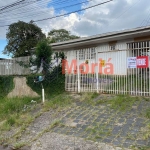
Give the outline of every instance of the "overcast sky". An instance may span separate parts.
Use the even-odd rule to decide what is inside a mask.
[[[37,22],[37,25],[42,28],[43,32],[46,33],[53,29],[59,29],[63,28],[69,30],[73,34],[80,36],[87,36],[104,33],[105,32],[109,32],[119,30],[134,28],[142,26],[146,26],[150,24],[150,0],[113,0],[112,2],[89,9],[82,12],[68,15],[67,16],[48,20],[40,22]],[[81,2],[86,1],[86,0],[58,0],[41,0],[40,2],[31,4],[23,7],[19,6],[13,11],[8,10],[7,12],[0,13],[0,26],[10,24],[19,20],[27,22],[31,20],[36,20],[44,18],[52,17],[57,15],[69,12],[95,5],[108,0],[89,0],[89,2],[71,7],[62,8],[62,7],[70,5]],[[0,57],[8,57],[1,54],[1,52],[4,48],[6,44],[6,35],[7,27],[0,27]],[[8,0],[7,1],[0,0],[0,8],[3,6],[8,5],[18,0]],[[30,0],[25,0],[28,1]]]

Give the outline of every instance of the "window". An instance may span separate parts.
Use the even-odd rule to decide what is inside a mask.
[[[117,41],[110,41],[109,44],[109,49],[112,50],[116,50],[116,45]]]
[[[94,59],[96,55],[95,52],[95,48],[88,48],[84,49],[80,49],[79,52],[79,60],[85,60],[88,59],[86,60],[90,59]],[[77,50],[76,52],[76,60],[77,58]]]
[[[116,45],[110,45],[110,50],[115,50],[116,49]]]
[[[150,41],[144,41],[142,42],[137,42],[127,43],[127,48],[131,50],[132,51],[132,55],[135,56],[149,56],[150,54]]]

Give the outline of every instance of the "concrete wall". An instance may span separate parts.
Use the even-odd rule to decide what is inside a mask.
[[[13,90],[9,93],[7,97],[9,98],[16,97],[24,97],[22,96],[31,97],[35,97],[40,96],[30,88],[26,83],[26,81],[27,81],[25,77],[15,77],[14,80],[14,84],[15,86]]]

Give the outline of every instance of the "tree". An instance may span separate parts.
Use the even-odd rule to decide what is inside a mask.
[[[46,71],[49,70],[49,65],[51,61],[52,51],[51,47],[48,43],[47,40],[43,40],[39,42],[36,47],[35,54],[36,58],[35,60],[35,64],[33,64],[37,66],[37,69],[39,69],[42,63],[43,65],[43,73],[44,73],[48,72]]]
[[[37,43],[41,40],[46,38],[45,35],[46,34],[43,34],[40,28],[35,24],[33,24],[32,20],[30,23],[26,23],[22,21],[18,21],[17,23],[14,23],[9,26],[8,31],[6,35],[7,40],[8,42],[3,52],[5,54],[11,55],[12,57],[16,57],[27,56],[31,55],[32,49],[32,48],[36,47]]]
[[[58,30],[55,29],[51,30],[48,34],[48,39],[50,43],[62,42],[65,41],[79,38],[79,37],[75,35],[71,35],[70,32],[64,29],[60,29]]]

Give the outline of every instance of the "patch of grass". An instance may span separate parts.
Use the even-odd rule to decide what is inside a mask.
[[[9,119],[7,118],[11,116],[9,115],[17,114],[22,112],[25,105],[30,105],[31,103],[31,101],[33,98],[27,97],[19,98],[15,97],[17,98],[7,98],[1,99],[0,104],[0,121],[4,120],[5,119]],[[38,102],[39,102],[39,98],[35,98],[33,99]]]
[[[146,130],[143,134],[144,139],[149,139],[150,137],[150,122],[148,125],[147,123]]]
[[[72,100],[70,96],[66,93],[62,94],[56,96],[53,96],[50,100],[45,102],[43,109],[44,111],[48,111],[50,108],[55,109],[61,107],[65,107],[72,104],[73,101]]]
[[[1,145],[6,141],[8,140],[6,137],[0,136],[0,145]]]
[[[61,125],[62,124],[60,120],[56,120],[53,122],[52,123],[50,126],[50,129],[52,129],[56,127],[57,126]]]
[[[138,146],[132,146],[131,149],[134,150],[150,150],[150,147],[148,146],[144,146],[138,147],[140,146],[136,147]]]
[[[111,108],[122,111],[125,111],[131,109],[132,105],[137,101],[141,99],[138,97],[131,97],[127,95],[119,95],[110,101],[108,102],[111,104]]]
[[[96,105],[105,104],[103,103],[108,103],[108,101],[103,99],[102,100],[98,100],[96,101]]]
[[[18,127],[23,125],[27,125],[31,123],[33,121],[33,117],[30,115],[28,113],[29,110],[24,112],[24,107],[25,105],[32,106],[31,101],[33,98],[27,97],[22,97],[24,98],[10,98],[12,99],[7,98],[1,99],[0,106],[0,120],[1,122],[0,127],[0,131],[6,131],[10,130],[12,126],[14,126]],[[39,98],[34,98],[35,101],[39,102]]]
[[[27,145],[27,143],[25,142],[18,142],[20,143],[16,143],[13,145],[13,149],[16,150],[22,148],[22,147]]]
[[[99,94],[95,92],[94,93],[88,92],[90,93],[81,93],[82,97],[81,96],[81,101],[86,103],[90,105],[94,105],[97,103],[92,99],[94,99],[99,96]]]
[[[99,96],[99,93],[96,92],[92,93],[91,99],[92,98],[93,99]]]
[[[147,117],[149,120],[150,118],[150,108],[148,108],[147,110],[146,108],[145,117]]]

